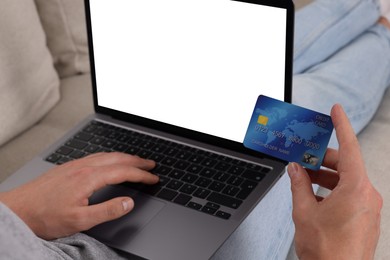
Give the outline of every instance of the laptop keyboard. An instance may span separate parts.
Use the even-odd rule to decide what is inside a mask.
[[[141,184],[125,183],[125,185],[150,195],[225,219],[229,219],[231,215],[243,202],[271,169],[229,157],[144,134],[103,123],[97,121],[93,121],[67,141],[53,153],[46,158],[48,162],[59,165],[75,159],[78,159],[97,152],[123,152],[156,161],[156,166],[151,172],[159,176],[160,180],[158,184],[150,186]]]

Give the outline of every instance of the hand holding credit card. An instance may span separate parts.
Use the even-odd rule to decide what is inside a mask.
[[[303,166],[317,171],[321,166],[329,141],[333,131],[333,124],[330,116],[311,110],[284,102],[266,96],[260,95],[258,99],[251,118],[244,141],[244,146],[248,148],[286,161],[299,163]]]

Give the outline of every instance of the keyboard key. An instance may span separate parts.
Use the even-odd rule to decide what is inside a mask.
[[[164,153],[165,155],[173,157],[174,156],[180,151],[174,148],[168,148]]]
[[[224,156],[220,156],[222,157],[219,159],[227,163],[230,162],[234,161],[233,160],[232,158]]]
[[[95,125],[89,125],[82,130],[82,131],[88,133],[93,133],[97,130],[97,126]]]
[[[162,187],[163,186],[164,186],[170,182],[171,180],[170,178],[163,176],[159,176],[159,181],[158,185]]]
[[[129,147],[128,145],[121,143],[116,144],[113,148],[113,150],[120,152],[122,152],[126,151]]]
[[[217,210],[217,209],[206,206],[205,206],[200,210],[203,212],[213,215]]]
[[[216,209],[219,209],[220,207],[220,205],[210,202],[207,202],[206,206]]]
[[[242,200],[237,199],[221,194],[214,192],[206,199],[211,202],[212,202],[228,207],[235,209],[236,209],[242,204]]]
[[[181,170],[185,170],[190,164],[191,163],[181,160],[180,160],[176,163],[175,163],[174,167]]]
[[[102,146],[106,148],[113,148],[116,144],[116,143],[110,140],[107,139],[101,143]]]
[[[194,196],[199,198],[204,199],[210,194],[210,191],[207,190],[202,188],[198,188],[193,195]]]
[[[245,168],[247,167],[248,163],[243,161],[239,161],[233,164],[237,164],[235,165]]]
[[[192,156],[187,160],[193,163],[199,164],[200,163],[204,160],[204,157],[200,155],[196,155],[198,154]]]
[[[152,147],[154,146],[154,143],[147,141],[142,141],[139,145],[140,148],[149,150],[153,148]]]
[[[239,175],[244,172],[245,169],[241,167],[237,166],[233,166],[229,168],[228,172],[231,174],[235,175]]]
[[[162,165],[157,165],[151,172],[154,174],[161,176],[162,175],[168,175],[172,170],[172,168]]]
[[[68,141],[65,144],[66,146],[77,149],[81,150],[88,146],[88,143],[78,140],[73,139]]]
[[[209,158],[206,158],[206,159],[202,161],[201,165],[205,166],[206,167],[214,167],[212,166],[216,165],[217,161]]]
[[[211,178],[218,172],[215,170],[206,168],[202,170],[199,175],[200,175],[207,178]]]
[[[120,143],[124,143],[128,142],[128,141],[130,138],[128,135],[124,134],[122,135],[121,135],[117,138],[115,139]]]
[[[258,182],[262,180],[264,176],[264,174],[259,172],[250,170],[246,170],[242,175],[242,177],[243,177],[250,180],[256,181]]]
[[[181,179],[185,174],[185,172],[183,171],[174,169],[169,175],[169,177],[171,177],[177,179]]]
[[[231,166],[231,165],[225,162],[220,162],[214,167],[216,170],[223,171],[227,171]]]
[[[237,195],[236,197],[243,200],[247,198],[252,191],[254,190],[258,183],[247,180],[241,184],[241,190]]]
[[[188,207],[196,210],[200,210],[202,207],[202,205],[194,202],[189,202],[187,206]]]
[[[85,148],[84,151],[90,153],[95,153],[101,148],[97,145],[91,144]]]
[[[182,192],[188,194],[192,194],[197,188],[196,186],[189,184],[184,184],[180,190]]]
[[[231,214],[221,211],[219,211],[214,215],[223,219],[229,219],[231,216]]]
[[[202,177],[200,177],[196,182],[195,184],[201,187],[205,188],[209,186],[212,182],[212,180]]]
[[[263,167],[259,165],[250,163],[248,163],[247,166],[248,169],[255,171],[261,171]]]
[[[197,174],[204,168],[198,165],[193,164],[189,167],[188,167],[187,171],[191,173]]]
[[[182,178],[181,179],[181,180],[187,183],[194,183],[198,178],[198,176],[193,174],[187,174]]]
[[[149,159],[154,161],[157,162],[161,162],[165,157],[162,155],[157,153],[153,153],[150,157],[149,155]]]
[[[178,190],[184,183],[180,181],[176,180],[172,180],[167,184],[167,188],[169,188],[173,190]]]
[[[87,142],[93,138],[93,135],[88,133],[82,132],[77,133],[74,137],[76,139]]]
[[[162,189],[157,195],[157,197],[170,201],[172,201],[178,194],[178,192],[167,189]]]
[[[162,153],[168,148],[164,145],[163,145],[157,144],[159,145],[155,145],[151,150],[156,153]]]
[[[108,139],[112,139],[114,140],[118,138],[120,138],[118,137],[122,134],[120,132],[114,131],[110,131],[110,132],[107,136]]]
[[[221,172],[216,172],[218,173],[214,175],[213,179],[221,182],[225,182],[230,176],[231,175]]]
[[[181,160],[185,160],[189,158],[191,155],[191,153],[184,151],[180,151],[176,154],[175,158],[177,158]]]
[[[209,189],[214,191],[219,192],[223,190],[223,189],[226,185],[222,183],[215,181],[209,186]]]
[[[104,137],[109,135],[110,133],[107,129],[101,128],[99,129],[98,129],[93,133],[96,135]]]
[[[230,196],[234,197],[240,190],[238,187],[232,186],[228,185],[230,186],[225,187],[225,189],[221,192],[223,193]]]
[[[135,138],[131,138],[128,142],[129,145],[132,146],[138,146],[142,141],[141,139]]]
[[[165,165],[171,166],[175,164],[177,161],[178,160],[170,157],[166,157],[161,163]]]
[[[134,155],[138,153],[140,149],[136,147],[130,147],[124,152],[128,154]]]
[[[147,150],[144,150],[140,149],[142,150],[138,151],[137,155],[142,158],[147,159],[152,155],[152,152]]]
[[[228,184],[235,186],[239,186],[244,180],[245,179],[235,176],[231,176],[227,181]]]
[[[61,159],[62,157],[61,155],[57,154],[53,153],[55,154],[52,154],[46,158],[46,161],[53,163],[55,163]]]
[[[75,150],[68,156],[74,159],[79,159],[87,155],[87,154],[81,151]]]
[[[99,145],[104,142],[105,139],[101,137],[97,137],[99,136],[92,138],[90,142],[90,143],[94,144]]]
[[[174,202],[179,204],[182,205],[186,205],[192,198],[191,196],[183,194],[179,194],[174,200]]]
[[[57,153],[63,155],[69,155],[72,151],[73,153],[73,149],[65,146],[63,146],[59,148],[56,152]]]
[[[67,157],[63,157],[58,161],[56,163],[57,165],[61,165],[70,161],[74,159],[72,159]]]

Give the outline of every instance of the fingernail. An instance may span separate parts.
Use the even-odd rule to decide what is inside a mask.
[[[130,206],[130,204],[129,206],[131,200],[129,199],[125,199],[127,200],[122,200],[123,211],[124,210],[126,212],[129,210]]]
[[[288,169],[288,173],[290,176],[291,178],[291,176],[296,174],[297,172],[298,174],[298,165],[295,163],[290,163]]]

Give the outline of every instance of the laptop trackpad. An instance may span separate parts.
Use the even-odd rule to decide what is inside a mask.
[[[135,204],[134,209],[129,213],[123,217],[116,220],[99,225],[88,231],[86,233],[101,241],[113,246],[120,247],[129,243],[145,225],[147,225],[164,207],[166,203],[158,201],[139,192],[135,191],[123,186],[118,185],[108,187],[94,194],[90,199],[90,203],[94,204],[102,202],[118,196],[129,196],[134,199]]]

